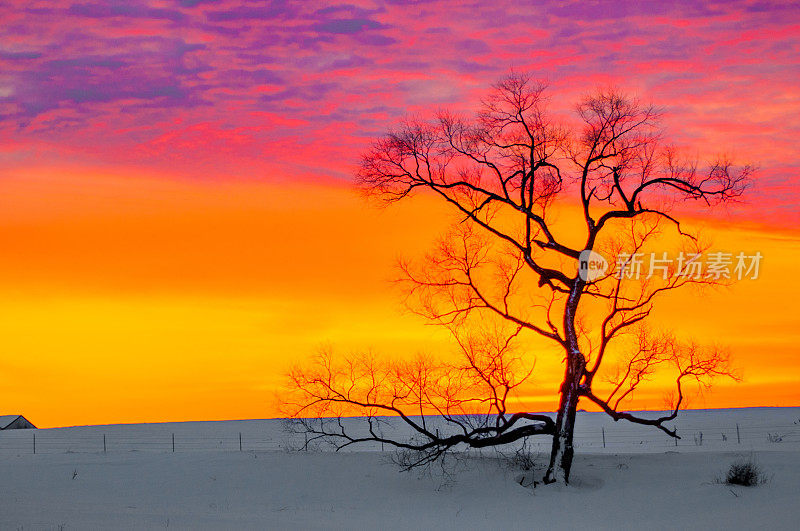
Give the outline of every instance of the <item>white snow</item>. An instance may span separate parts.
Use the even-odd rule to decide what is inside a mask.
[[[676,448],[671,440],[651,428],[615,423],[599,413],[581,413],[578,418],[577,451],[570,486],[522,487],[515,482],[519,474],[490,451],[469,454],[449,465],[445,476],[438,467],[426,473],[401,473],[390,461],[391,453],[378,450],[341,452],[286,450],[298,442],[284,432],[281,420],[95,426],[0,433],[0,529],[297,529],[540,528],[647,529],[797,529],[800,521],[800,408],[685,411],[676,423],[685,437]],[[736,457],[752,455],[771,478],[767,484],[753,488],[731,487],[713,482]],[[546,438],[542,438],[540,464],[547,464]],[[694,440],[703,431],[703,446]],[[602,445],[602,430],[606,433],[606,449]],[[103,434],[106,438],[107,453],[103,453]],[[736,440],[737,422],[742,443]],[[33,433],[38,451],[33,454]]]

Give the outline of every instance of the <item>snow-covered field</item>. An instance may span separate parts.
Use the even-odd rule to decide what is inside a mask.
[[[490,450],[466,455],[446,467],[447,475],[438,468],[425,472],[400,473],[380,447],[342,453],[291,450],[303,441],[284,432],[281,420],[263,420],[105,426],[0,432],[0,530],[157,528],[276,529],[499,528],[800,529],[800,407],[685,411],[676,423],[684,439],[678,444],[654,429],[613,422],[602,414],[580,413],[576,437],[577,451],[571,486],[524,488],[516,482],[520,472]],[[771,478],[767,484],[755,488],[731,487],[713,482],[739,456],[752,456]],[[542,439],[540,465],[547,464],[546,439]]]

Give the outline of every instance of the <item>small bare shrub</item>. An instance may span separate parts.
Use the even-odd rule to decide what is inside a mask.
[[[526,488],[535,488],[540,483],[534,479],[536,470],[543,467],[543,463],[538,452],[532,449],[532,445],[528,441],[528,439],[524,439],[522,445],[514,450],[513,453],[508,453],[497,450],[497,454],[502,464],[510,470],[521,472],[514,477],[515,482]]]
[[[755,486],[766,483],[768,479],[764,472],[751,455],[751,457],[738,460],[732,463],[726,473],[723,481],[718,481],[729,485],[750,486]]]
[[[770,443],[779,443],[783,441],[783,435],[782,435],[778,433],[767,433],[767,438]]]
[[[508,457],[508,461],[510,468],[521,470],[526,472],[533,471],[537,466],[538,452],[533,452],[526,438],[520,448],[516,449],[512,455]]]

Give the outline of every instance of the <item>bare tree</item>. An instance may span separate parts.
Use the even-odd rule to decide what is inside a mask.
[[[495,85],[474,120],[443,111],[431,120],[409,119],[375,143],[363,157],[357,179],[362,190],[386,203],[401,201],[420,190],[440,198],[460,216],[456,227],[420,265],[403,265],[410,307],[426,318],[451,329],[461,351],[461,366],[427,361],[379,364],[374,358],[351,359],[338,367],[326,356],[314,368],[298,369],[292,375],[293,387],[299,394],[295,416],[329,417],[336,423],[306,421],[303,427],[315,436],[340,441],[340,446],[371,439],[421,453],[409,465],[429,462],[456,445],[479,447],[498,445],[540,433],[552,436],[552,449],[545,482],[568,482],[573,455],[574,422],[579,401],[585,397],[613,418],[656,427],[675,438],[679,435],[669,425],[685,401],[685,383],[690,380],[706,387],[715,376],[730,375],[724,351],[680,342],[674,335],[655,331],[646,324],[656,301],[667,293],[690,285],[726,282],[724,278],[686,275],[683,267],[706,248],[697,236],[681,227],[676,205],[690,201],[704,208],[738,199],[747,187],[754,168],[721,158],[703,168],[663,142],[659,110],[612,90],[592,93],[575,106],[579,126],[562,126],[547,113],[546,85],[514,72]],[[519,353],[532,334],[556,346],[565,363],[557,417],[507,411],[508,396],[526,378],[515,371],[520,362],[534,359],[534,353]],[[674,372],[675,388],[670,413],[654,420],[621,410],[627,400],[656,371]],[[630,274],[636,255],[665,248],[681,252],[679,263],[641,280]],[[607,256],[628,256],[628,261],[597,275],[581,275],[578,262],[591,251]],[[397,415],[416,435],[411,441],[384,436],[379,428],[381,415]],[[340,418],[347,413],[365,415],[369,429],[359,436],[351,436]],[[573,200],[579,214],[567,224],[555,221],[555,203]],[[429,430],[425,416],[437,414],[452,431]],[[582,233],[579,242],[568,240],[564,226]],[[478,421],[465,414],[481,411]],[[494,323],[489,331],[479,328],[488,322]]]
[[[309,435],[306,444],[322,439],[332,441],[339,450],[354,443],[373,441],[407,451],[397,454],[402,466],[407,469],[431,463],[459,445],[481,448],[511,443],[529,436],[555,432],[551,417],[523,412],[510,413],[507,406],[510,395],[532,372],[524,369],[521,357],[514,352],[519,327],[505,331],[494,329],[456,335],[461,354],[460,361],[452,362],[419,357],[412,361],[388,361],[365,355],[337,360],[329,350],[323,350],[312,366],[295,369],[291,374],[292,386],[299,394],[294,412],[299,429]],[[409,440],[386,416],[396,416],[413,435]],[[365,417],[365,424],[359,428],[345,417],[359,415]]]

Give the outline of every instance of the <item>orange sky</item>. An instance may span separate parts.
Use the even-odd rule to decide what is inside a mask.
[[[746,380],[741,384],[724,383],[692,407],[799,405],[797,281],[800,129],[792,118],[800,115],[800,11],[792,3],[739,0],[715,2],[643,0],[601,3],[563,1],[467,3],[451,0],[411,3],[370,0],[260,3],[141,0],[114,4],[37,0],[0,1],[0,352],[0,414],[22,413],[40,427],[88,423],[267,417],[277,413],[275,396],[287,367],[328,343],[342,352],[366,348],[393,355],[451,351],[446,334],[403,312],[391,280],[396,258],[420,256],[446,227],[449,216],[424,197],[383,212],[370,207],[350,189],[355,164],[372,141],[407,115],[429,116],[441,107],[472,115],[490,85],[513,69],[547,81],[555,118],[572,128],[575,102],[596,87],[614,86],[664,110],[665,137],[703,164],[722,152],[760,167],[746,205],[729,214],[717,207],[698,222],[720,251],[763,253],[762,277],[704,297],[689,292],[661,305],[657,318],[687,337],[729,345]],[[522,408],[551,409],[561,371],[559,358],[542,350]],[[658,386],[631,405],[645,409],[663,406]]]
[[[243,182],[201,183],[159,176],[153,178],[47,169],[4,178],[0,207],[0,289],[5,298],[0,308],[0,377],[4,411],[23,413],[41,427],[93,423],[270,417],[278,414],[275,395],[289,366],[327,344],[342,352],[367,348],[392,355],[452,351],[445,333],[402,311],[396,289],[390,283],[396,258],[420,256],[444,229],[449,218],[424,197],[382,212],[369,206],[348,186]],[[800,233],[729,225],[704,229],[719,250],[760,250],[765,257],[759,281],[745,281],[702,298],[689,292],[661,306],[657,317],[689,337],[729,345],[745,377],[744,383],[718,385],[713,393],[690,404],[695,407],[800,405],[797,364],[800,317],[792,307],[800,292],[792,276],[800,247]],[[551,409],[561,369],[558,356],[539,355],[533,383],[523,391],[528,408]],[[642,394],[635,406],[656,408],[662,405],[660,388],[655,394]]]

